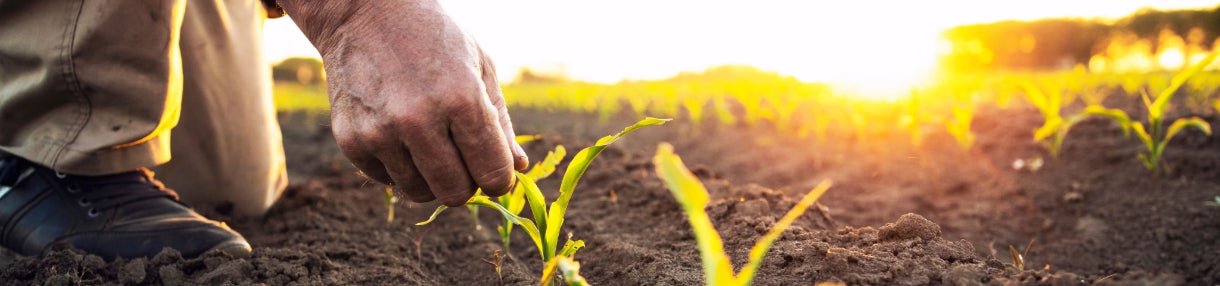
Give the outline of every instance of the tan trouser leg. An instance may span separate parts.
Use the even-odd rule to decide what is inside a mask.
[[[168,130],[177,124],[181,97],[181,70],[179,64],[178,33],[186,1],[74,0],[48,0],[42,1],[0,0],[0,150],[69,173],[87,175],[115,173],[162,163],[170,159]]]
[[[187,203],[208,205],[231,204],[238,215],[261,215],[276,199],[287,183],[280,130],[274,114],[270,85],[270,69],[265,62],[261,43],[262,21],[266,17],[259,0],[226,1],[218,0],[192,0],[188,3],[182,27],[181,43],[184,81],[181,123],[172,132],[173,160],[156,169],[159,178],[178,192]]]
[[[238,214],[258,214],[264,212],[283,188],[285,180],[282,147],[270,100],[268,68],[262,59],[260,43],[262,12],[256,0],[219,1],[49,0],[36,1],[0,0],[0,150],[69,173],[87,175],[116,173],[160,164],[170,160],[170,130],[179,122],[179,108],[186,117],[174,132],[174,163],[159,169],[159,177],[180,193],[185,201],[193,203],[232,203]]]

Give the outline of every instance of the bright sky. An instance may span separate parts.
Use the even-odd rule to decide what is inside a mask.
[[[931,74],[937,55],[945,47],[938,38],[940,31],[955,25],[992,22],[1006,19],[1029,20],[1054,17],[1119,18],[1145,7],[1164,9],[1214,7],[1217,2],[1204,0],[1044,0],[1002,1],[939,0],[921,1],[802,1],[629,0],[607,1],[553,0],[441,0],[449,13],[480,41],[496,62],[504,81],[511,80],[523,66],[546,72],[562,72],[576,79],[610,83],[625,79],[653,79],[669,77],[681,71],[695,71],[722,64],[745,64],[794,76],[806,81],[826,81],[859,86],[880,86],[890,89],[920,81]],[[273,62],[294,55],[317,56],[289,19],[267,21],[267,53]]]

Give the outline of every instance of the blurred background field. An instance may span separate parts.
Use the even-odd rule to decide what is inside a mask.
[[[666,36],[698,43],[709,37],[732,42],[757,40],[756,44],[723,54],[723,59],[702,59],[700,68],[676,69],[665,62],[676,54],[632,53],[593,55],[600,58],[631,63],[636,68],[608,78],[573,70],[589,65],[584,57],[561,52],[539,65],[512,64],[513,71],[500,66],[504,94],[510,107],[596,116],[602,123],[617,115],[671,117],[690,123],[692,130],[702,125],[737,126],[765,126],[786,137],[813,140],[883,136],[909,136],[911,145],[919,146],[929,134],[948,133],[966,150],[973,144],[973,120],[978,110],[1027,110],[1044,114],[1044,126],[1030,131],[1032,140],[1053,143],[1046,130],[1071,128],[1057,124],[1092,107],[1122,110],[1134,120],[1145,120],[1146,106],[1169,88],[1176,73],[1220,50],[1220,8],[1198,3],[1163,2],[1156,5],[1187,8],[1157,9],[1153,3],[1121,3],[1116,6],[1142,7],[1117,16],[1073,14],[1071,5],[1029,3],[1031,9],[1044,9],[1059,17],[1038,19],[1036,13],[1008,18],[998,13],[990,22],[945,24],[942,18],[967,19],[990,10],[927,10],[918,21],[929,21],[938,30],[927,39],[906,39],[903,23],[838,19],[843,26],[830,30],[800,26],[801,22],[767,22],[770,36],[761,37],[715,24],[703,29],[680,23],[685,33]],[[273,65],[275,101],[279,110],[326,110],[325,72],[316,56],[288,55]],[[1220,63],[1212,63],[1175,91],[1166,114],[1170,117],[1211,116],[1220,108]],[[801,32],[810,33],[800,44],[815,44],[801,54],[785,54],[766,44],[773,38],[793,38]],[[476,32],[493,31],[464,4],[446,3],[459,20],[468,20]],[[790,7],[772,2],[761,7],[850,12],[862,11],[856,6]],[[584,6],[550,3],[556,22],[566,18],[563,13],[580,14]],[[505,33],[531,39],[549,30],[539,29],[493,33],[489,39],[502,39]],[[787,17],[792,11],[762,11],[745,8],[738,16]],[[667,50],[648,41],[657,39],[642,31],[638,38],[622,35],[611,37]],[[786,65],[773,65],[768,57],[742,58],[742,54],[779,56]],[[673,16],[697,24],[710,15]],[[511,46],[499,58],[515,64]],[[505,43],[484,44],[494,56]],[[925,41],[936,43],[933,51],[918,50]],[[648,76],[668,69],[673,70],[669,76]],[[934,2],[927,7],[961,4]],[[525,46],[545,50],[545,46],[520,43]],[[540,3],[519,5],[538,9]],[[623,31],[632,31],[636,26],[622,26]],[[923,31],[925,24],[911,23]],[[583,21],[572,25],[593,25]]]

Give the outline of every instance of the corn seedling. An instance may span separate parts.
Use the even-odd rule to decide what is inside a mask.
[[[1161,172],[1161,159],[1169,141],[1185,128],[1190,127],[1196,128],[1210,136],[1211,130],[1209,123],[1197,117],[1180,118],[1171,123],[1168,128],[1164,128],[1164,119],[1170,100],[1179,88],[1187,81],[1216,59],[1220,53],[1213,53],[1194,65],[1174,76],[1168,84],[1153,101],[1146,93],[1142,98],[1147,108],[1147,127],[1141,122],[1131,121],[1127,115],[1119,110],[1113,110],[1112,118],[1124,126],[1128,126],[1135,131],[1139,140],[1144,144],[1146,151],[1137,155],[1146,168],[1153,172],[1153,176],[1159,176]]]
[[[395,203],[397,202],[397,198],[394,193],[391,187],[386,187],[385,190],[386,197],[385,202],[388,210],[386,219],[387,223],[392,223],[394,218]]]
[[[709,196],[705,187],[685,166],[679,157],[673,153],[672,146],[663,142],[658,148],[654,161],[657,174],[662,178],[687,215],[697,242],[702,259],[702,264],[707,285],[749,285],[768,250],[788,226],[793,222],[831,186],[830,180],[824,181],[807,194],[760,239],[750,250],[748,262],[741,268],[740,273],[734,274],[728,255],[724,252],[723,243],[720,237],[704,209],[709,201]]]
[[[1023,272],[1025,269],[1025,257],[1028,257],[1028,253],[1032,247],[1034,240],[1031,240],[1023,252],[1018,253],[1014,246],[1010,245],[1009,248],[1010,254],[1012,257],[1014,266],[1018,272]]]
[[[601,138],[595,144],[582,150],[575,155],[564,174],[558,196],[547,208],[545,198],[535,182],[530,176],[518,172],[516,175],[517,183],[524,196],[533,216],[533,220],[519,216],[503,205],[483,195],[475,195],[465,204],[495,209],[509,222],[520,226],[526,231],[538,249],[543,263],[549,262],[557,256],[572,257],[576,251],[584,246],[584,241],[569,238],[562,248],[558,248],[559,235],[567,208],[579,180],[596,156],[604,149],[624,136],[640,128],[667,123],[669,119],[646,118],[626,128],[619,133]],[[441,204],[427,220],[416,224],[425,225],[435,220],[447,207]]]
[[[1128,132],[1129,122],[1125,113],[1116,109],[1107,109],[1099,105],[1090,104],[1082,113],[1071,115],[1065,118],[1061,114],[1061,109],[1065,99],[1064,93],[1058,85],[1052,84],[1044,90],[1025,80],[1022,84],[1028,101],[1040,111],[1044,118],[1044,124],[1034,131],[1034,140],[1041,143],[1050,151],[1052,158],[1057,158],[1067,134],[1075,124],[1079,123],[1091,116],[1102,116],[1114,119],[1122,125],[1124,132]]]
[[[561,144],[552,151],[548,152],[547,156],[541,161],[535,163],[533,167],[522,175],[534,182],[549,176],[555,171],[556,167],[566,155],[566,150]],[[518,184],[510,194],[499,197],[497,201],[514,215],[519,215],[526,205],[526,197],[529,193],[524,184]],[[497,229],[502,239],[503,249],[508,252],[510,244],[510,236],[513,229],[513,222],[506,217],[504,221]],[[542,197],[530,198],[539,201],[543,201]]]
[[[1034,131],[1033,137],[1036,142],[1043,142],[1051,152],[1052,157],[1057,158],[1058,153],[1063,141],[1063,138],[1072,125],[1084,119],[1084,116],[1074,116],[1065,121],[1061,114],[1061,109],[1063,97],[1062,90],[1057,87],[1048,87],[1045,91],[1027,80],[1026,81],[1021,83],[1028,101],[1038,109],[1043,116],[1044,120],[1044,124]]]

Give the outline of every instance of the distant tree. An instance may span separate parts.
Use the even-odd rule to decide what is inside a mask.
[[[555,83],[572,81],[565,75],[555,75],[538,73],[528,68],[521,68],[515,82],[522,83]]]
[[[953,50],[941,59],[943,66],[950,70],[965,71],[1005,69],[1010,70],[1035,70],[1072,68],[1076,64],[1087,64],[1093,56],[1102,53],[1113,37],[1120,35],[1133,35],[1152,44],[1154,52],[1162,31],[1167,29],[1180,37],[1187,38],[1192,29],[1202,29],[1203,37],[1197,41],[1206,49],[1212,49],[1212,45],[1220,35],[1220,7],[1210,9],[1178,10],[1165,11],[1152,9],[1140,10],[1111,24],[1095,20],[1075,19],[1049,19],[1033,21],[1005,21],[986,24],[963,25],[946,30],[942,35],[953,44]]]
[[[282,60],[272,66],[272,76],[275,81],[281,81],[294,82],[302,84],[320,84],[325,82],[325,76],[323,66],[320,59],[307,57],[293,57]]]

